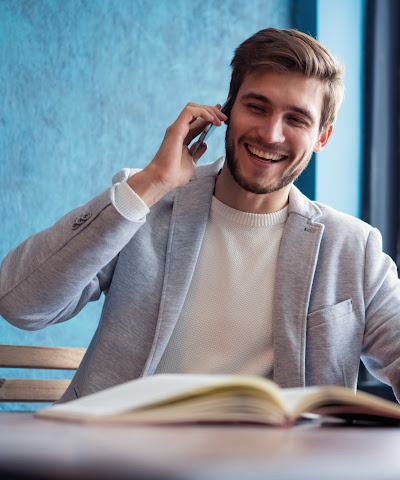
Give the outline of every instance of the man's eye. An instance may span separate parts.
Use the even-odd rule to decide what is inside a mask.
[[[264,110],[260,105],[253,104],[249,104],[248,107],[253,110],[256,111],[260,111],[260,112]]]
[[[302,119],[298,117],[290,117],[289,120],[291,120],[294,124],[303,125],[303,126],[307,125],[307,122]]]

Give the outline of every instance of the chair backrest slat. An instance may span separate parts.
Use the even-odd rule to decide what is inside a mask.
[[[66,347],[55,347],[12,345],[0,345],[0,367],[7,368],[48,369],[59,369],[74,370],[78,368],[86,351],[86,348]],[[59,399],[70,384],[71,380],[51,379],[0,378],[0,402],[53,402]]]
[[[57,369],[68,369],[72,370],[77,369],[86,351],[86,348],[64,347],[25,346],[21,345],[0,345],[0,367],[17,368],[34,368]]]
[[[6,379],[0,379],[0,402],[54,402],[60,398],[70,384],[70,380],[42,379],[18,379],[8,378]]]

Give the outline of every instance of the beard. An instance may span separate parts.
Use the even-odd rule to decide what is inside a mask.
[[[229,130],[229,125],[228,125],[225,136],[226,158],[227,165],[232,176],[236,183],[245,190],[251,193],[263,195],[264,194],[269,194],[279,190],[294,182],[300,175],[308,165],[313,152],[310,153],[307,159],[299,164],[295,164],[275,183],[266,185],[257,179],[247,179],[240,171],[239,160],[236,154],[234,143]],[[281,149],[269,144],[266,148],[279,151]]]

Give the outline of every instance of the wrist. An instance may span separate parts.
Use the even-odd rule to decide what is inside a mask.
[[[137,195],[142,199],[147,206],[149,208],[160,200],[165,195],[175,187],[169,186],[158,177],[149,164],[146,168],[129,178],[126,182],[130,188],[132,188]]]

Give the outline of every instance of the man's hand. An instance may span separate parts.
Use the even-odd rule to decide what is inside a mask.
[[[142,199],[149,208],[166,194],[175,188],[185,185],[193,177],[198,159],[205,153],[207,146],[202,144],[193,158],[190,152],[189,146],[193,139],[203,131],[207,123],[211,122],[216,126],[227,120],[227,116],[219,110],[220,106],[206,106],[189,103],[183,110],[177,119],[167,130],[163,141],[155,157],[145,169],[128,179],[127,183]]]

